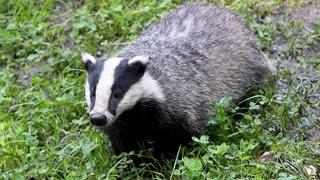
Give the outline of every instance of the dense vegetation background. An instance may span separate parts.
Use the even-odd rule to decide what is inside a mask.
[[[152,164],[142,164],[138,167],[134,166],[131,159],[132,153],[124,153],[119,156],[114,155],[106,136],[92,127],[88,120],[87,109],[84,98],[84,88],[85,74],[80,56],[80,52],[85,50],[92,54],[105,53],[108,57],[135,39],[139,33],[153,22],[164,16],[168,11],[185,2],[167,0],[163,1],[117,0],[112,1],[92,0],[67,1],[59,0],[0,0],[0,150],[0,179],[128,179],[145,177],[179,179],[307,179],[319,177],[320,161],[320,13],[320,2],[312,0],[215,0],[209,1],[228,7],[245,19],[253,31],[259,38],[262,50],[277,66],[276,83],[257,90],[257,94],[247,99],[248,108],[244,112],[238,107],[231,108],[231,113],[225,112],[230,101],[228,98],[213,104],[217,111],[217,115],[208,119],[208,133],[200,138],[194,138],[194,148],[180,148],[179,157],[160,167]]]

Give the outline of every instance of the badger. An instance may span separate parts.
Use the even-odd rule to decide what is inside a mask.
[[[81,53],[87,74],[85,89],[86,100],[90,110],[89,118],[91,123],[107,133],[114,151],[118,154],[122,152],[138,151],[144,148],[152,149],[156,153],[175,153],[180,145],[187,145],[193,136],[198,137],[204,133],[205,124],[208,117],[215,114],[212,103],[226,97],[231,97],[234,103],[239,102],[250,88],[265,84],[271,67],[265,57],[258,48],[257,39],[252,33],[244,21],[227,9],[213,4],[204,4],[196,3],[181,6],[170,12],[163,18],[149,27],[133,42],[110,58],[96,58],[87,53]]]

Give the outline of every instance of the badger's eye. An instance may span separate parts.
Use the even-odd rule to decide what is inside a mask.
[[[97,96],[96,95],[95,89],[93,92],[92,90],[91,96],[93,97]]]
[[[96,89],[94,88],[90,88],[90,93],[91,91],[90,95],[91,97],[95,97],[96,95]]]
[[[112,94],[112,98],[115,99],[120,99],[121,97],[121,93],[119,92],[115,92]]]

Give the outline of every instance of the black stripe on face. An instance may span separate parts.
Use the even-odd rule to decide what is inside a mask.
[[[95,62],[97,63],[93,64],[86,65],[86,69],[88,74],[88,79],[90,94],[90,110],[92,110],[95,104],[96,94],[96,87],[101,75],[102,71],[103,71],[104,63],[103,61],[97,61]]]
[[[116,114],[116,110],[119,103],[131,86],[138,82],[143,75],[145,71],[146,67],[146,65],[141,63],[142,62],[136,62],[132,64],[128,65],[128,59],[124,59],[120,63],[115,70],[114,78],[114,82],[111,88],[111,95],[109,99],[108,108],[109,112],[114,115]]]

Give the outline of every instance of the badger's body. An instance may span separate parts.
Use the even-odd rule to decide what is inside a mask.
[[[169,152],[174,152],[180,144],[185,144],[190,141],[192,136],[200,136],[203,132],[205,122],[209,116],[214,114],[212,107],[212,102],[231,96],[235,102],[239,101],[251,87],[264,84],[269,70],[267,61],[256,47],[256,39],[251,33],[246,25],[236,16],[223,8],[213,5],[192,4],[183,6],[171,12],[160,21],[152,25],[134,42],[111,58],[105,61],[99,61],[90,55],[85,53],[83,57],[88,75],[86,87],[87,102],[90,107],[90,119],[93,124],[106,131],[116,152],[138,150],[142,147],[147,148],[153,147],[156,153]]]

